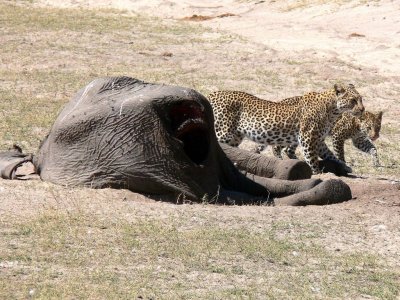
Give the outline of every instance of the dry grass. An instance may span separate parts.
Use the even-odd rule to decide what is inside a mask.
[[[325,230],[312,224],[287,222],[283,221],[263,226],[255,230],[249,225],[234,224],[229,219],[223,224],[214,222],[210,216],[214,209],[218,210],[224,215],[229,208],[204,206],[196,211],[167,209],[166,215],[144,215],[127,203],[122,211],[115,205],[113,214],[89,211],[79,198],[61,196],[58,200],[70,209],[43,208],[29,219],[3,218],[1,224],[1,241],[3,246],[0,251],[1,272],[0,298],[26,298],[31,293],[36,298],[138,298],[186,299],[267,298],[352,298],[361,294],[384,299],[394,299],[398,291],[399,274],[387,269],[378,256],[357,252],[331,252],[314,243]],[[295,239],[284,236],[288,229],[296,232]],[[200,221],[202,226],[195,225]]]
[[[263,215],[257,207],[243,209],[203,205],[178,207],[164,204],[138,204],[134,201],[124,201],[129,193],[120,196],[119,192],[66,189],[39,182],[10,183],[2,181],[0,185],[0,245],[0,298],[107,298],[218,299],[301,298],[356,298],[362,296],[394,300],[399,294],[399,271],[382,255],[363,251],[357,248],[347,251],[331,251],[319,239],[332,229],[333,225],[317,224],[300,217],[296,220],[271,221],[278,210],[265,209],[270,215]],[[321,61],[278,58],[264,46],[252,44],[236,36],[205,29],[196,24],[137,16],[113,10],[69,10],[38,8],[25,1],[18,1],[18,5],[2,1],[0,5],[1,48],[0,85],[0,148],[5,149],[17,141],[25,150],[35,151],[62,107],[77,90],[97,76],[127,75],[145,80],[192,87],[204,93],[219,89],[235,89],[263,95],[271,99],[279,99],[306,91],[326,88],[338,78],[351,81],[363,87],[385,81],[377,75],[362,76],[338,60],[339,71],[331,70],[333,77],[328,80],[313,70]],[[399,149],[395,139],[400,133],[396,122],[392,127],[384,124],[382,131],[384,138],[379,144],[382,163],[393,166],[378,172],[385,177],[398,173]],[[367,173],[376,172],[355,154],[355,171],[363,170]],[[298,210],[289,210],[287,214],[296,216]],[[358,231],[347,234],[364,234]]]

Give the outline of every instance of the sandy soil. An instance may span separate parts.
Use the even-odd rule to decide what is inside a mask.
[[[233,32],[244,36],[251,41],[262,44],[282,54],[286,52],[289,57],[316,55],[326,59],[339,58],[349,63],[368,68],[381,75],[400,75],[400,46],[399,42],[400,38],[400,2],[387,0],[360,5],[357,1],[347,1],[343,4],[338,5],[333,1],[324,1],[328,4],[306,6],[295,2],[299,1],[242,1],[226,0],[217,2],[210,0],[200,2],[192,0],[185,1],[141,0],[137,1],[131,0],[116,1],[106,0],[93,1],[77,0],[72,1],[48,0],[42,0],[41,3],[63,7],[101,7],[106,8],[113,7],[126,10],[153,15],[163,18],[181,19],[195,15],[215,18],[207,20],[203,25]]]
[[[200,22],[205,26],[238,34],[249,40],[249,48],[265,49],[265,60],[272,59],[270,67],[275,67],[274,57],[296,61],[342,61],[341,65],[330,66],[326,64],[317,65],[311,70],[295,64],[292,70],[278,70],[293,73],[308,72],[327,79],[342,73],[348,74],[349,65],[353,71],[362,74],[372,83],[374,77],[379,78],[376,83],[362,90],[370,97],[365,104],[386,110],[384,123],[398,126],[400,90],[400,2],[385,0],[368,4],[351,1],[344,5],[330,4],[321,4],[317,6],[297,5],[296,1],[235,1],[231,0],[215,1],[200,1],[123,0],[119,1],[103,0],[41,0],[40,4],[62,7],[111,7],[155,15],[162,18],[180,19],[196,15],[216,17]],[[125,205],[134,205],[140,214],[171,214],[175,211],[186,210],[195,215],[197,210],[213,210],[221,223],[238,215],[242,217],[251,216],[253,222],[272,222],[278,218],[285,220],[302,220],[307,219],[308,223],[323,223],[329,229],[321,243],[333,249],[369,249],[373,252],[381,254],[390,261],[394,267],[399,268],[400,246],[400,174],[391,178],[365,177],[343,178],[352,188],[354,199],[346,203],[323,207],[289,208],[279,207],[266,207],[261,214],[258,208],[218,208],[198,206],[179,206],[151,201],[142,196],[126,191],[106,191],[100,198],[98,191],[87,191],[87,199],[82,201],[85,205],[108,209],[104,199],[108,197],[135,201],[118,202],[111,209],[123,210]],[[10,206],[2,205],[13,209],[17,206],[20,214],[32,213],[44,206],[43,199],[52,199],[47,188],[40,192],[40,187],[47,183],[40,183],[38,187],[31,185],[25,190],[17,188],[27,182],[9,182],[1,181],[0,195],[12,191],[15,195],[14,199],[31,199],[27,202],[21,201]],[[299,93],[288,77],[288,88],[278,96],[282,97]],[[269,99],[277,97],[276,92],[265,92],[262,96]],[[229,13],[233,16],[217,17]],[[78,195],[82,191],[72,191]],[[325,178],[331,175],[321,175]]]
[[[383,123],[397,125],[400,115],[400,109],[391,109],[399,106],[400,97],[400,13],[400,2],[392,0],[384,0],[376,2],[354,1],[325,1],[321,0],[307,1],[245,1],[225,0],[216,2],[211,0],[202,1],[128,0],[117,1],[105,0],[94,1],[90,0],[40,0],[37,4],[58,7],[115,8],[134,13],[146,14],[168,19],[193,21],[212,28],[237,34],[248,40],[248,52],[257,52],[264,56],[259,59],[281,75],[287,74],[285,89],[278,92],[265,86],[261,94],[254,91],[249,92],[270,100],[280,99],[316,89],[311,82],[326,81],[341,78],[359,78],[369,85],[358,89],[365,96],[364,103],[367,109],[383,110],[385,114]],[[299,87],[294,82],[304,75],[310,82]],[[292,61],[292,68],[288,69],[286,65],[282,67],[281,61]],[[211,62],[215,58],[210,56],[206,61]]]

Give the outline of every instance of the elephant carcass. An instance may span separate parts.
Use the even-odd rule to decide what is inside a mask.
[[[352,197],[349,187],[340,181],[327,181],[329,184],[313,179],[294,181],[270,179],[254,175],[251,179],[242,174],[227,157],[218,143],[215,135],[212,109],[206,98],[194,90],[182,87],[153,84],[127,77],[98,78],[79,91],[61,112],[33,160],[37,172],[43,180],[66,186],[83,186],[95,188],[123,188],[149,195],[161,195],[173,201],[184,199],[199,201],[204,200],[239,204],[267,202],[274,198],[275,204],[281,203],[287,205],[323,204],[348,200]]]
[[[80,90],[77,94],[66,106],[56,120],[47,137],[41,146],[34,162],[38,173],[43,180],[59,184],[74,186],[125,188],[139,193],[181,196],[196,200],[215,197],[221,190],[221,185],[241,189],[242,176],[238,173],[219,147],[214,134],[212,109],[206,99],[194,90],[179,87],[146,83],[129,77],[99,78]],[[261,186],[252,183],[251,190],[259,197],[265,192]]]

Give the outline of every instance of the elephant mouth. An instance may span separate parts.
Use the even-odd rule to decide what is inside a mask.
[[[209,129],[205,117],[204,109],[197,102],[191,101],[184,101],[175,104],[169,111],[169,115],[174,136],[182,142],[184,151],[191,161],[198,165],[203,163],[208,156],[209,150]]]

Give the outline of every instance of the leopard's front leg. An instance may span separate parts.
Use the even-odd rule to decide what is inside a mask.
[[[299,143],[301,146],[302,152],[305,160],[310,167],[311,167],[313,174],[317,174],[321,173],[321,171],[319,167],[318,156],[318,150],[317,146],[318,142],[318,139],[314,137],[312,132],[300,132],[299,137]]]
[[[327,146],[324,140],[320,140],[320,141],[318,144],[319,157],[324,160],[328,159],[330,160],[339,161],[339,160],[335,155]]]
[[[338,135],[333,134],[332,137],[332,142],[334,151],[337,158],[342,161],[345,162],[344,149],[344,144],[345,140]]]
[[[371,140],[367,137],[358,137],[356,138],[352,138],[353,145],[360,150],[371,155],[373,160],[373,167],[377,167],[381,166],[379,162],[377,151],[376,147],[374,145]]]

